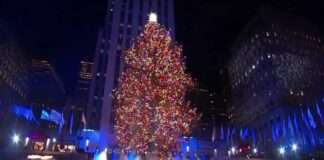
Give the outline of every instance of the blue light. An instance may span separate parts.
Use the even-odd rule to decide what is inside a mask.
[[[128,160],[135,160],[135,157],[132,152],[128,151]]]

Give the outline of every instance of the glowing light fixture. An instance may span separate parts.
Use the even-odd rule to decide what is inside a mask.
[[[46,145],[46,150],[49,146],[50,142],[50,138],[47,138]]]
[[[235,147],[232,147],[231,150],[234,155],[235,152]]]
[[[284,147],[280,147],[279,150],[279,152],[282,156],[285,152],[285,151]]]
[[[26,137],[25,140],[25,146],[27,146],[29,142],[29,137]]]
[[[292,150],[295,151],[296,151],[298,147],[297,148],[297,144],[294,143],[292,146]]]
[[[14,143],[18,143],[20,139],[19,136],[20,135],[14,134],[13,138],[12,138]]]
[[[253,151],[253,153],[257,153],[257,148],[254,148]]]
[[[86,139],[86,147],[88,147],[90,142],[90,140],[88,139]]]

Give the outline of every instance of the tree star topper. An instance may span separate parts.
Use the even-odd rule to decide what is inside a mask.
[[[152,12],[149,14],[149,22],[157,22],[157,14]]]

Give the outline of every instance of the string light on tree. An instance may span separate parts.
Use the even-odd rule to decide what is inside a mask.
[[[189,134],[191,129],[199,118],[196,114],[196,109],[190,108],[189,102],[185,100],[185,94],[187,89],[193,86],[193,82],[190,76],[185,73],[185,66],[181,54],[182,49],[181,46],[172,42],[169,31],[157,23],[157,15],[151,12],[148,23],[145,26],[144,30],[130,48],[125,51],[125,67],[121,79],[121,85],[114,94],[114,100],[116,111],[116,120],[115,131],[117,143],[123,150],[145,153],[146,152],[152,152],[165,153],[180,150],[177,142],[179,137],[185,135]]]

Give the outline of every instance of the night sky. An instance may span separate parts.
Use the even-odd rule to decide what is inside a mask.
[[[69,0],[2,0],[0,3],[0,21],[10,28],[20,46],[26,51],[30,57],[48,59],[55,67],[58,73],[62,78],[67,91],[68,95],[72,95],[74,91],[77,76],[79,68],[79,62],[82,58],[92,60],[94,54],[98,28],[103,25],[106,12],[107,0],[85,0],[81,1]],[[247,0],[243,1],[225,0],[221,1],[213,0],[206,1],[190,0],[185,1],[175,0],[175,20],[176,40],[182,44],[184,48],[184,54],[187,58],[187,63],[188,69],[192,76],[197,80],[201,87],[218,92],[221,90],[225,82],[219,80],[219,72],[224,66],[230,58],[230,49],[231,45],[242,29],[248,22],[260,6],[268,6],[300,16],[305,17],[317,25],[323,34],[324,28],[324,5],[319,1],[265,1],[259,2],[260,0],[251,1]]]

